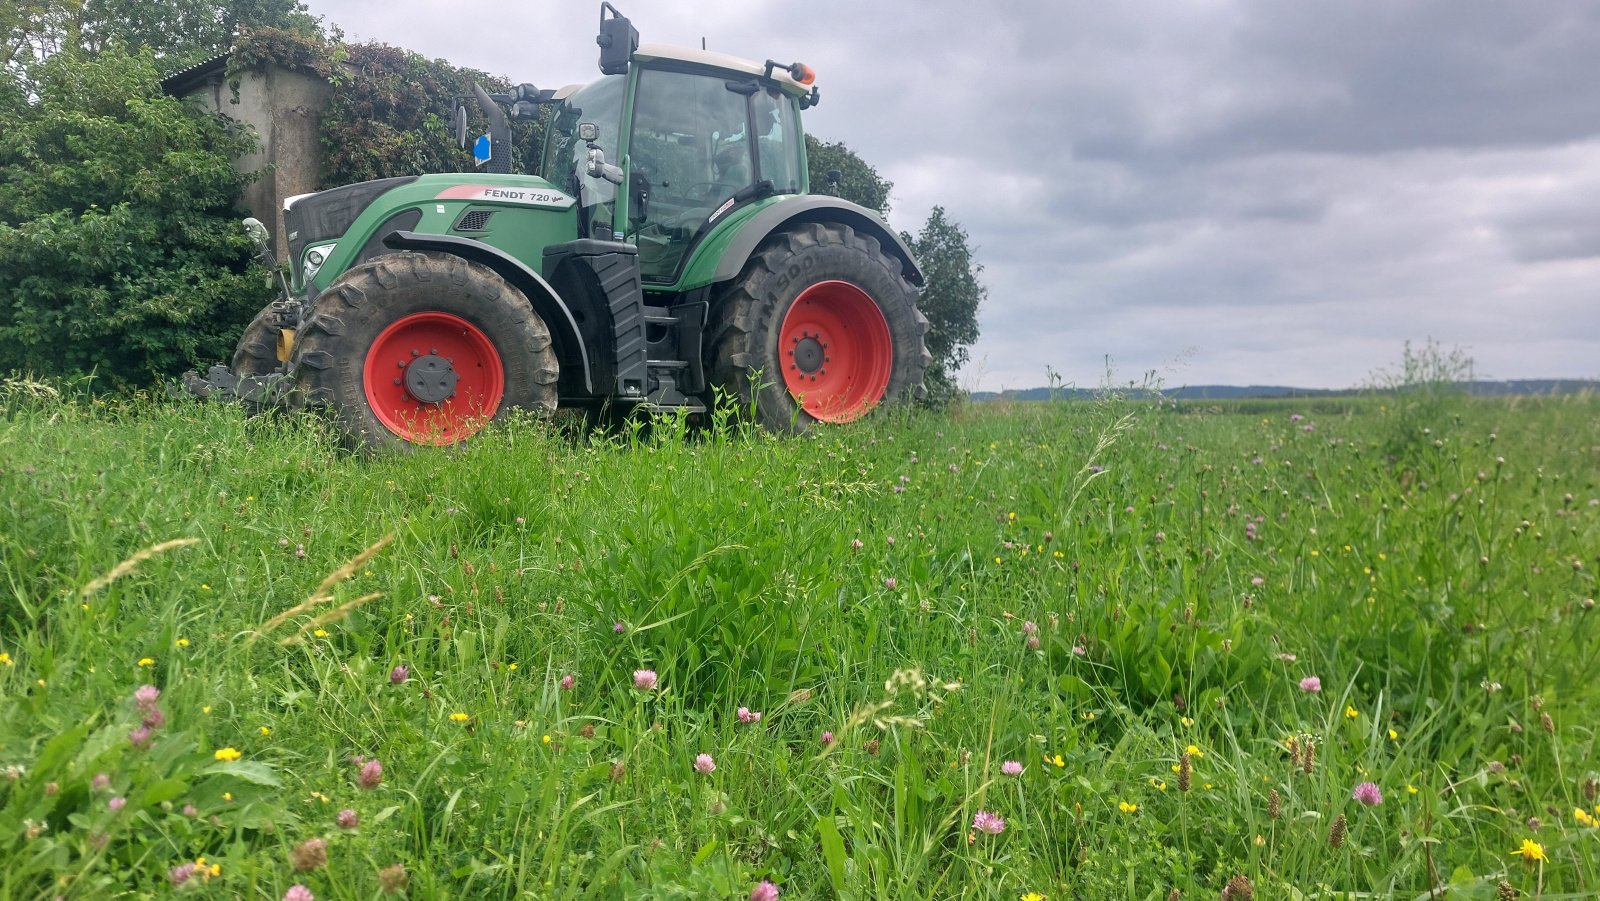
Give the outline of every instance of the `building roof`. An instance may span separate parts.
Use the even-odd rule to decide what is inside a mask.
[[[160,83],[164,92],[172,96],[183,96],[199,86],[207,83],[226,69],[229,53],[223,53],[190,67],[168,75]]]

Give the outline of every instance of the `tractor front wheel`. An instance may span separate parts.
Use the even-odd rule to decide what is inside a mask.
[[[719,304],[709,346],[712,381],[748,406],[753,400],[761,425],[776,431],[803,431],[816,422],[836,423],[854,420],[885,403],[913,399],[923,391],[923,374],[931,359],[924,343],[928,322],[916,307],[916,293],[902,275],[899,261],[883,252],[877,241],[842,224],[805,223],[769,239],[753,256]]]
[[[556,409],[558,366],[547,327],[520,293],[490,270],[458,258],[402,253],[380,257],[342,274],[316,301],[297,335],[291,364],[298,390],[309,405],[331,408],[354,444],[372,449],[458,443],[514,408],[546,413]]]

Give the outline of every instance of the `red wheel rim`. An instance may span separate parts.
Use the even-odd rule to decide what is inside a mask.
[[[363,372],[366,400],[377,419],[394,434],[410,442],[439,445],[453,444],[474,434],[495,414],[504,396],[505,378],[501,358],[486,333],[462,318],[442,312],[424,312],[407,315],[385,328],[374,341],[367,354]]]
[[[893,346],[887,323],[879,307],[865,291],[845,281],[829,280],[805,288],[786,313],[780,329],[779,348],[784,384],[808,415],[825,422],[848,422],[872,410],[884,397],[892,372]]]

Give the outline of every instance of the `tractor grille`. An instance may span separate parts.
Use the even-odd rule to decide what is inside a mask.
[[[454,227],[456,231],[481,231],[486,229],[491,218],[496,211],[492,210],[470,210],[460,217]]]

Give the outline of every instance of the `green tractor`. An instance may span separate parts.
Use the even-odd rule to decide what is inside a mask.
[[[590,84],[542,91],[524,83],[505,96],[475,91],[490,125],[485,171],[387,178],[290,198],[284,204],[291,273],[283,295],[248,324],[231,364],[190,383],[203,393],[227,390],[255,404],[296,403],[331,410],[355,444],[376,448],[456,443],[516,408],[543,413],[560,407],[705,411],[719,388],[754,412],[763,426],[783,431],[852,420],[882,405],[911,399],[923,391],[927,321],[916,306],[922,276],[910,251],[875,212],[827,194],[811,194],[800,113],[819,102],[813,72],[803,64],[756,63],[708,51],[639,44],[637,29],[609,3],[602,3],[598,38],[602,78]],[[511,174],[508,116],[536,116],[552,105],[538,174]],[[465,108],[457,112],[457,133],[465,147]],[[266,254],[263,227],[247,222]]]

